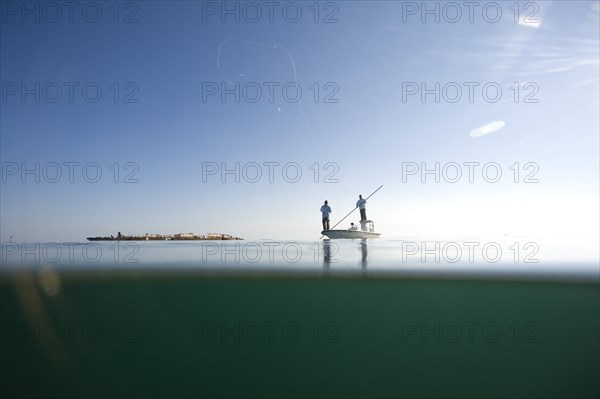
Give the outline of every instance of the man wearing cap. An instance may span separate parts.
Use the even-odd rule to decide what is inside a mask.
[[[322,217],[323,231],[327,231],[330,229],[329,218],[329,214],[332,213],[331,207],[328,205],[328,201],[326,199],[324,203],[324,205],[319,209],[322,213]]]
[[[363,199],[361,194],[360,196],[359,194],[359,199],[356,204],[356,207],[359,207],[361,217],[361,221],[367,220],[366,213],[366,200]]]

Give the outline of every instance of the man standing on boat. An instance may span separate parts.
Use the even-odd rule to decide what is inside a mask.
[[[327,231],[330,230],[329,218],[329,214],[332,213],[331,207],[328,205],[328,201],[326,199],[324,203],[324,205],[319,209],[322,213],[322,217],[323,231]]]
[[[356,204],[356,207],[359,207],[360,211],[361,219],[361,221],[367,220],[366,213],[366,200],[363,199],[361,194],[360,196],[359,194],[359,199]]]

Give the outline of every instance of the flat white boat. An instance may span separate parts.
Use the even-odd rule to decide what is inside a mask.
[[[321,234],[331,239],[362,239],[377,238],[382,234],[374,232],[374,222],[370,220],[360,221],[361,229],[333,230],[322,231]]]

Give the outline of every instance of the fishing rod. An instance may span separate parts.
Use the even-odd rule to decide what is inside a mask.
[[[360,206],[357,206],[352,210],[337,223],[329,230],[332,230],[344,220],[358,208]],[[378,188],[365,199],[364,200],[365,202],[370,198],[378,191],[384,186],[382,185]],[[323,235],[319,238],[321,239],[325,236]]]

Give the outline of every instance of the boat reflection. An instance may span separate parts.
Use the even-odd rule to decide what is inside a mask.
[[[326,276],[330,275],[331,257],[331,245],[330,239],[324,239],[323,242],[323,271]]]
[[[322,243],[323,257],[323,271],[326,276],[330,275],[331,271],[331,264],[340,262],[338,259],[333,259],[334,255],[339,252],[340,246],[335,242],[333,242],[329,239],[323,239]],[[367,239],[361,239],[359,243],[359,249],[361,253],[360,263],[362,276],[365,277],[367,276],[367,268],[368,264],[367,260],[368,256],[368,252]]]
[[[367,258],[368,254],[367,241],[366,239],[361,239],[360,245],[361,255],[361,268],[362,276],[365,277],[367,276]]]

